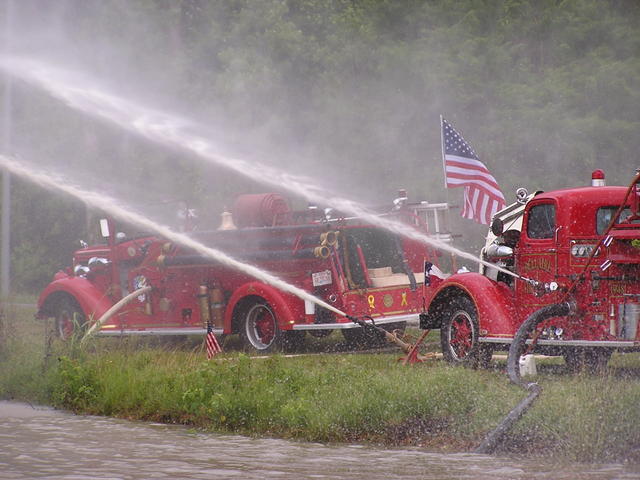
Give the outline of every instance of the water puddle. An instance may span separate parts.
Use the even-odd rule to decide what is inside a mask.
[[[101,417],[81,416],[20,403],[0,402],[0,479],[151,479],[201,479],[224,478],[261,479],[411,479],[440,480],[465,479],[481,480],[548,479],[560,480],[589,479],[640,479],[640,465],[553,465],[539,459],[531,460],[508,459],[470,454],[442,454],[425,452],[417,448],[391,449],[354,445],[327,445],[272,439],[257,439],[239,436],[198,433],[184,427],[141,423]]]

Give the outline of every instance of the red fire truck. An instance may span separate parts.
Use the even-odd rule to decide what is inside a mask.
[[[528,194],[523,189],[517,193],[520,201],[495,214],[491,232],[481,255],[501,269],[481,267],[480,273],[460,273],[451,276],[438,285],[421,320],[421,328],[440,328],[443,356],[451,363],[486,364],[494,350],[510,350],[510,356],[533,351],[563,356],[569,368],[579,368],[585,365],[595,368],[605,366],[613,350],[637,350],[640,345],[637,326],[640,312],[640,200],[636,177],[630,187],[606,186],[603,172],[593,171],[591,186]]]
[[[101,325],[97,335],[175,335],[204,334],[206,318],[211,318],[216,335],[239,334],[248,348],[266,352],[290,343],[298,343],[307,332],[319,337],[340,329],[348,341],[357,342],[366,338],[361,328],[350,320],[223,265],[152,235],[123,235],[111,220],[100,221],[103,244],[83,248],[75,252],[72,266],[58,273],[40,295],[38,305],[40,318],[55,318],[56,331],[63,337],[69,336],[73,330],[96,322],[126,295],[148,285],[151,289],[139,295]],[[204,244],[218,249],[241,261],[264,269],[291,284],[302,288],[351,316],[369,316],[386,329],[404,328],[407,322],[416,321],[423,305],[424,285],[424,266],[426,261],[434,265],[429,278],[434,286],[439,281],[436,252],[419,242],[397,236],[358,219],[328,213],[317,208],[293,212],[287,199],[277,193],[238,196],[230,213],[225,213],[222,226],[214,231],[191,231],[190,236]],[[451,236],[446,232],[447,204],[409,204],[404,194],[384,214],[410,224],[425,232],[431,223],[431,235],[448,242]]]

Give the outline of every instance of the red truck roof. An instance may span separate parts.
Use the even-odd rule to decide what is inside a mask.
[[[623,200],[627,191],[627,187],[617,186],[603,186],[597,187],[587,186],[583,187],[555,190],[537,195],[530,205],[532,206],[552,199],[557,206],[556,217],[556,224],[564,227],[563,235],[580,236],[592,236],[597,235],[596,228],[596,216],[598,209],[604,206],[618,207]]]

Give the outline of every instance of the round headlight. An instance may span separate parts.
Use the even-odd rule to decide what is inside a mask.
[[[82,265],[79,264],[74,267],[73,271],[75,276],[82,276],[86,275],[89,271],[89,267]]]

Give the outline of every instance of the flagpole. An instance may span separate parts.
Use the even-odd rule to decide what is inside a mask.
[[[443,116],[444,115],[440,114],[440,124],[441,150],[443,170],[444,182],[446,199],[446,203],[449,204],[449,189],[447,184],[446,163],[445,156],[444,131],[444,121]]]
[[[445,189],[446,201],[447,205],[449,205],[449,189],[447,183],[446,165],[445,154],[444,131],[444,121],[443,116],[444,115],[440,114],[440,128],[441,146],[441,150],[443,170],[443,176]],[[457,271],[456,260],[455,254],[451,253],[450,257],[451,263],[451,269],[452,273]]]
[[[442,160],[444,177],[445,189],[447,189],[447,178],[446,171],[445,150],[444,145],[443,120],[443,116],[441,113],[440,118],[441,148]],[[444,190],[447,191],[449,190]]]

